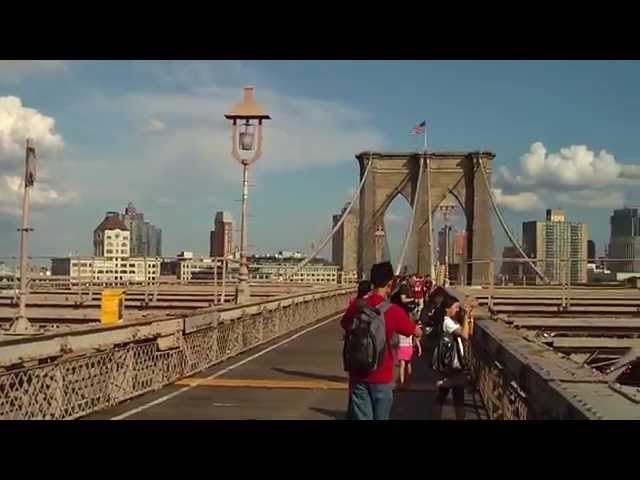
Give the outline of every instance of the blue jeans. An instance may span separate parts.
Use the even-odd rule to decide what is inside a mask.
[[[349,412],[348,418],[354,420],[387,420],[389,419],[393,401],[393,384],[370,384],[362,382],[353,382],[351,385]]]

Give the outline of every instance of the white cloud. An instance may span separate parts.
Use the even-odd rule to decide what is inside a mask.
[[[46,74],[59,72],[67,70],[67,65],[65,61],[49,60],[0,60],[0,80],[9,83],[16,83],[34,74],[42,73]]]
[[[148,133],[164,131],[166,128],[166,124],[160,120],[154,118],[150,120],[143,130],[143,131]]]
[[[618,162],[613,155],[604,150],[596,153],[585,145],[574,145],[562,148],[557,153],[549,153],[541,141],[531,144],[529,151],[521,157],[520,171],[515,173],[506,167],[499,168],[496,175],[496,184],[498,188],[494,190],[498,203],[506,208],[518,211],[523,211],[553,206],[572,205],[591,208],[611,208],[623,205],[624,199],[623,187],[636,182],[632,181],[640,178],[640,165],[624,164]]]
[[[298,168],[312,166],[328,166],[341,162],[355,162],[354,154],[364,149],[381,147],[384,142],[383,135],[370,125],[370,119],[365,113],[341,104],[306,98],[295,98],[265,90],[256,90],[256,99],[272,115],[272,120],[265,122],[264,131],[263,157],[260,161],[260,171]],[[230,127],[222,115],[241,99],[242,91],[238,88],[215,88],[201,89],[197,94],[179,95],[134,95],[125,100],[138,111],[172,120],[172,131],[156,146],[167,155],[205,159],[222,167],[229,167],[234,162],[230,157]]]
[[[38,112],[37,110],[23,106],[19,98],[12,96],[0,97],[0,168],[4,168],[7,164],[15,166],[16,163],[21,163],[24,157],[26,137],[33,138],[39,159],[60,152],[64,146],[63,138],[55,132],[55,120]]]
[[[502,207],[519,212],[536,210],[543,207],[542,203],[539,197],[536,193],[528,192],[523,192],[511,194],[503,193],[502,189],[494,188],[493,191],[497,204]]]
[[[75,193],[61,193],[49,183],[54,179],[49,169],[42,168],[42,159],[54,160],[64,147],[64,142],[61,136],[55,132],[55,122],[53,118],[43,115],[34,109],[23,106],[21,100],[15,96],[0,97],[0,214],[11,215],[20,215],[20,203],[22,196],[22,178],[24,167],[25,144],[26,138],[33,138],[38,158],[37,163],[37,176],[31,198],[31,203],[35,210],[48,207],[63,205],[77,197]]]
[[[90,218],[89,209],[101,212],[118,208],[119,204],[132,199],[154,223],[163,227],[166,250],[200,249],[200,237],[207,238],[210,219],[217,209],[231,210],[239,217],[241,167],[231,157],[230,126],[223,114],[242,99],[242,82],[232,88],[212,87],[205,89],[182,88],[176,93],[125,92],[114,94],[106,90],[81,96],[72,109],[75,115],[101,119],[101,127],[89,131],[95,138],[84,138],[86,144],[108,144],[107,149],[73,145],[67,149],[64,164],[68,172],[63,181],[82,193],[83,203],[76,206]],[[304,97],[295,98],[257,86],[255,97],[274,118],[265,123],[263,157],[250,169],[250,183],[262,188],[268,184],[286,191],[290,187],[279,179],[281,172],[294,172],[302,177],[308,175],[306,167],[332,167],[341,162],[357,170],[356,153],[364,149],[382,148],[386,139],[372,124],[372,120],[366,113],[337,102],[326,102]],[[267,200],[253,190],[248,208],[253,216],[252,230],[261,242],[282,242],[270,239],[273,227],[261,221],[260,212]],[[317,200],[325,204],[327,219],[350,199],[351,195],[335,197],[335,191],[327,189],[326,198]],[[167,128],[157,134],[140,134],[153,120],[161,121]],[[83,231],[81,227],[64,220],[72,229]],[[294,185],[291,200],[296,202]],[[301,240],[296,237],[293,244]]]
[[[621,168],[620,177],[626,179],[640,179],[640,165],[622,165]]]
[[[136,142],[135,161],[143,163],[145,182],[151,182],[153,176],[160,182],[171,182],[170,189],[187,188],[193,193],[199,188],[209,189],[218,186],[227,186],[238,179],[239,166],[231,156],[230,126],[223,114],[242,98],[242,87],[233,88],[221,87],[202,88],[184,94],[162,94],[142,93],[111,97],[99,96],[85,102],[83,107],[118,117],[135,125],[149,124],[149,119],[162,119],[162,123],[172,126],[159,134]],[[366,113],[342,104],[301,97],[292,97],[272,91],[257,88],[255,95],[256,101],[262,105],[273,118],[264,124],[263,156],[250,171],[256,177],[272,172],[293,171],[310,167],[329,167],[345,162],[356,164],[354,155],[364,149],[382,148],[386,140],[381,132],[371,125],[371,119]],[[190,186],[176,180],[175,175],[183,176],[179,180],[189,180]]]
[[[504,167],[500,170],[500,175],[507,184],[517,187],[542,187],[554,189],[582,189],[586,187],[595,188],[601,188],[617,184],[622,168],[613,156],[604,150],[596,153],[584,145],[574,145],[560,149],[558,153],[549,153],[540,141],[532,144],[528,152],[521,157],[521,174],[512,174],[508,168]]]
[[[21,203],[23,192],[23,180],[20,176],[2,175],[0,178],[0,214],[15,216],[21,215]],[[55,190],[45,183],[36,181],[31,196],[31,205],[36,211],[47,207],[60,206],[67,204],[77,198],[77,194],[72,192],[66,193],[60,193]]]

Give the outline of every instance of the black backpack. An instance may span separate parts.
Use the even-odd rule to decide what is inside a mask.
[[[347,330],[344,341],[343,354],[344,367],[345,371],[367,374],[376,369],[382,364],[387,346],[384,314],[390,305],[386,300],[376,308],[363,303],[359,307],[351,328]]]

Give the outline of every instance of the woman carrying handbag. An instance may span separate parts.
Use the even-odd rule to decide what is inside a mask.
[[[474,323],[472,306],[468,311],[463,311],[458,300],[448,295],[442,303],[445,313],[442,330],[433,354],[432,366],[437,373],[439,378],[436,383],[438,389],[432,412],[432,419],[437,420],[442,419],[442,409],[449,392],[452,391],[456,419],[464,421],[465,415],[464,403],[465,389],[468,378],[468,372],[463,339],[467,340],[472,336]]]

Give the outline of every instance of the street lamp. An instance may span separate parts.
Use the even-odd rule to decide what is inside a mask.
[[[378,225],[376,230],[374,234],[375,248],[376,259],[376,263],[382,262],[382,253],[385,236],[385,233],[382,225]]]
[[[240,265],[238,283],[236,290],[236,303],[245,303],[250,299],[249,282],[249,276],[246,247],[247,243],[246,213],[248,194],[248,167],[260,158],[262,151],[262,127],[263,121],[271,118],[253,99],[254,87],[244,87],[244,94],[243,101],[235,105],[229,113],[225,114],[225,118],[231,121],[231,131],[232,153],[233,158],[243,166],[243,182],[241,216]]]

